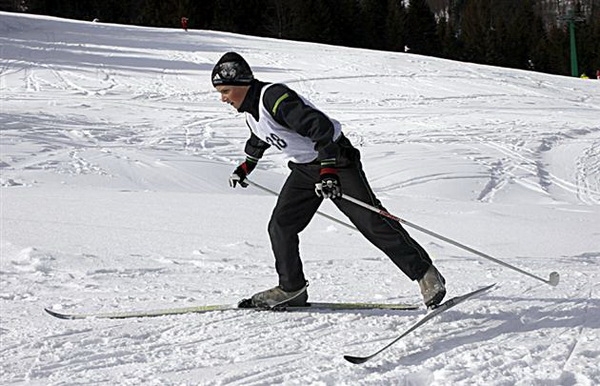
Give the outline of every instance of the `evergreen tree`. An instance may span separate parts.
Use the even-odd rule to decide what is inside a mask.
[[[290,38],[291,31],[294,19],[293,8],[290,3],[297,0],[290,1],[282,0],[269,0],[266,10],[265,25],[265,30],[268,36],[279,38]]]
[[[405,29],[406,21],[406,11],[403,0],[388,0],[388,11],[385,28],[386,37],[385,42],[386,40],[385,49],[387,50],[403,52],[406,45],[406,33]]]
[[[525,69],[533,69],[535,66],[533,52],[544,39],[543,23],[540,17],[535,13],[533,0],[522,0],[521,1],[495,2],[492,12],[499,32],[499,42],[498,51],[500,56],[497,63],[502,66]]]
[[[0,0],[0,11],[4,11],[15,12],[24,11],[24,5],[22,0]]]
[[[361,37],[364,31],[361,30],[358,22],[359,14],[359,3],[355,0],[334,0],[332,8],[333,20],[332,20],[335,37],[334,44],[352,47],[359,47]]]
[[[600,9],[595,16],[597,17],[586,21],[577,26],[577,48],[579,67],[579,72],[582,73],[584,72],[591,78],[596,76],[596,71],[600,69]]]
[[[561,26],[552,26],[547,33],[547,45],[545,49],[545,53],[548,64],[547,71],[555,74],[570,75],[570,63],[569,40],[568,30],[567,32],[562,24]]]
[[[489,0],[467,0],[461,16],[460,35],[460,39],[463,45],[463,59],[477,63],[494,63],[498,56],[496,39],[497,30],[492,18],[492,12],[491,5]]]
[[[441,50],[438,56],[445,58],[451,58],[460,57],[457,47],[458,47],[456,36],[451,23],[446,16],[442,16],[438,21],[437,32],[440,42]]]
[[[386,16],[388,13],[388,2],[379,0],[362,0],[359,2],[360,8],[360,27],[362,31],[361,42],[360,47],[376,49],[385,49],[387,45],[386,38]]]
[[[425,55],[439,55],[441,51],[439,39],[437,32],[437,24],[434,15],[427,4],[426,0],[411,0],[408,7],[407,14],[407,25],[406,42],[410,52]]]
[[[328,4],[317,0],[310,0],[306,1],[291,1],[291,12],[293,16],[293,22],[290,29],[290,38],[297,40],[315,42],[325,42],[330,38],[329,30],[332,17]]]
[[[259,0],[213,0],[213,12],[212,21],[210,27],[212,29],[250,35],[261,36],[267,35],[265,26],[266,20],[264,16],[266,3]]]

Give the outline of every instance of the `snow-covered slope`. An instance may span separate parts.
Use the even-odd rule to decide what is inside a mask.
[[[600,82],[468,64],[418,56],[264,39],[217,32],[156,29],[82,22],[0,12],[0,149],[1,153],[0,384],[32,385],[115,384],[142,385],[598,385],[600,381]],[[231,190],[226,178],[241,159],[248,132],[241,116],[220,101],[208,78],[216,59],[230,49],[243,54],[261,80],[287,83],[344,124],[344,132],[362,152],[366,171],[377,194],[391,212],[545,278],[551,270],[561,272],[561,284],[554,288],[415,231],[410,232],[428,249],[448,281],[449,297],[498,281],[495,291],[451,310],[368,364],[357,366],[343,361],[342,354],[363,355],[380,348],[426,311],[393,312],[216,313],[137,320],[61,321],[43,313],[44,306],[69,310],[104,311],[233,302],[277,283],[265,227],[276,198],[255,188]],[[418,288],[357,233],[318,216],[300,237],[311,299],[325,301],[420,302]],[[288,172],[279,155],[270,151],[253,175],[255,181],[277,190]],[[328,201],[321,210],[344,219]]]

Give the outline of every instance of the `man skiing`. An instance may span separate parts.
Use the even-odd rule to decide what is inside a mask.
[[[342,199],[342,191],[358,199],[383,209],[381,204],[369,186],[360,161],[360,153],[343,134],[340,122],[330,118],[286,85],[266,83],[255,79],[248,63],[238,53],[230,52],[223,55],[214,67],[211,77],[213,85],[221,95],[221,101],[244,113],[251,134],[245,145],[246,159],[233,172],[229,180],[231,187],[248,187],[246,177],[252,172],[267,149],[273,147],[282,152],[289,161],[291,172],[282,188],[268,226],[279,282],[278,286],[252,295],[251,304],[255,307],[271,307],[284,305],[303,306],[308,302],[307,285],[299,252],[299,233],[308,225],[324,198],[332,201],[370,242],[381,250],[412,280],[418,281],[424,302],[429,307],[438,305],[446,295],[445,280],[435,267],[427,253],[406,231],[400,224]]]

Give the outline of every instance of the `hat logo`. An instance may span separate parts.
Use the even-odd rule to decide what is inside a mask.
[[[237,68],[236,70],[237,64],[234,62],[228,62],[220,64],[220,69],[218,73],[222,79],[235,79],[237,76]]]

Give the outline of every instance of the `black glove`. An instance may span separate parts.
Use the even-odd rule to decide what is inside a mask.
[[[315,192],[318,197],[328,198],[333,199],[338,198],[342,196],[342,192],[341,183],[337,174],[337,170],[334,168],[322,168],[320,175],[320,181],[315,184]]]
[[[229,183],[232,188],[235,188],[238,183],[241,187],[246,188],[249,184],[245,180],[248,175],[252,172],[256,166],[257,162],[248,158],[247,157],[246,161],[239,165],[234,171],[231,175],[229,179]]]

